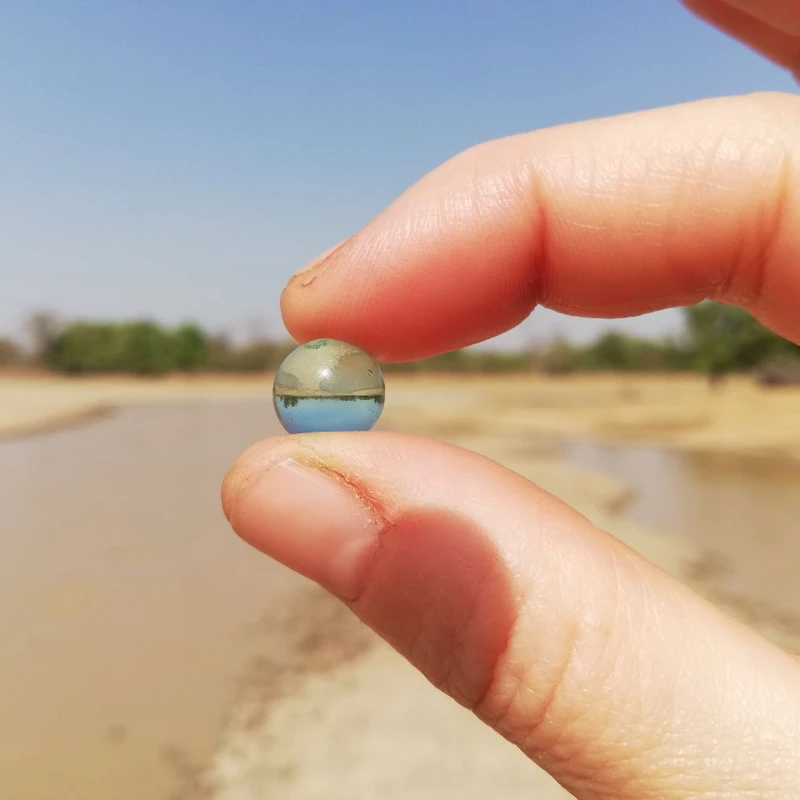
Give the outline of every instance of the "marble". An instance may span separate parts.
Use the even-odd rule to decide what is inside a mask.
[[[332,339],[319,339],[300,346],[287,356],[277,371],[273,388],[273,400],[276,413],[283,426],[290,434],[325,431],[366,431],[374,426],[384,409],[385,385],[379,366],[366,352],[350,344]]]

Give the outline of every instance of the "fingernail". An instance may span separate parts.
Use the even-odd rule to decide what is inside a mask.
[[[343,242],[326,251],[319,256],[308,265],[297,272],[291,280],[292,284],[302,287],[309,286],[329,269],[333,262],[333,258],[346,242]]]
[[[317,582],[344,599],[355,599],[361,594],[366,571],[378,545],[378,518],[363,499],[352,489],[332,475],[288,458],[274,466],[246,491],[236,504],[231,515],[232,526],[240,536],[262,551],[294,570]]]

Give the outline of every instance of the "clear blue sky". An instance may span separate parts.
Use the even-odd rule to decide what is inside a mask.
[[[0,333],[16,332],[29,310],[47,307],[68,316],[116,317],[151,316],[165,322],[191,319],[238,334],[253,328],[280,335],[279,293],[288,276],[316,253],[350,234],[419,176],[463,148],[483,140],[545,126],[712,96],[770,89],[795,90],[791,78],[690,16],[675,0],[397,0],[35,0],[5,0],[0,13]],[[514,343],[560,331],[585,338],[599,325],[538,312],[505,342]],[[676,319],[668,314],[633,321],[635,330],[658,333]]]

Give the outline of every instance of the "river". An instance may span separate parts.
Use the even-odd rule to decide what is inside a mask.
[[[800,582],[796,579],[800,561],[800,467],[760,457],[690,453],[654,447],[610,446],[581,441],[564,443],[563,455],[569,462],[588,470],[603,472],[622,481],[633,490],[631,501],[622,513],[626,518],[651,530],[686,537],[696,544],[714,574],[713,579],[725,593],[767,604],[779,615],[800,615]]]
[[[161,800],[172,796],[211,753],[245,665],[268,645],[259,622],[267,607],[284,602],[303,582],[247,546],[231,533],[218,504],[221,478],[237,454],[255,440],[278,430],[269,404],[252,401],[127,408],[91,426],[0,444],[0,627],[5,637],[0,664],[0,768],[2,796],[16,800]]]

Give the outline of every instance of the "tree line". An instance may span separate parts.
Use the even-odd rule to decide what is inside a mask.
[[[415,362],[386,366],[389,371],[416,372],[498,372],[537,371],[553,374],[593,371],[699,371],[711,376],[747,371],[770,365],[793,365],[800,371],[800,347],[776,336],[740,308],[708,302],[684,309],[684,328],[680,335],[653,340],[611,330],[585,346],[561,339],[515,352],[466,349]],[[52,314],[33,314],[28,326],[32,346],[26,348],[13,340],[0,338],[0,366],[36,366],[71,375],[107,373],[132,373],[142,375],[206,372],[248,373],[275,370],[296,344],[290,341],[276,341],[259,337],[237,344],[224,335],[211,333],[191,322],[170,328],[148,320],[119,322],[78,320],[61,323]]]

